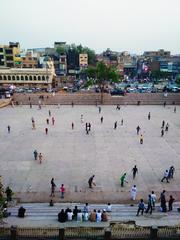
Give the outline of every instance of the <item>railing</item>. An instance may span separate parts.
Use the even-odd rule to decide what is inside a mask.
[[[180,226],[172,227],[161,227],[157,228],[156,226],[152,227],[140,227],[124,224],[122,226],[117,224],[108,228],[100,227],[77,227],[55,228],[51,227],[45,228],[24,228],[12,226],[11,228],[7,227],[0,227],[0,240],[26,240],[31,239],[46,240],[44,239],[51,240],[76,240],[80,239],[87,240],[93,239],[100,240],[115,240],[119,239],[126,240],[136,240],[140,239],[149,240],[157,240],[166,239],[171,240],[180,239]]]

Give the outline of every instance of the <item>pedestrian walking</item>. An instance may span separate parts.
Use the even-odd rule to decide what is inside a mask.
[[[121,125],[122,127],[124,122],[122,118],[121,120]]]
[[[169,211],[172,211],[173,209],[173,203],[175,200],[171,194],[170,197],[168,204]]]
[[[12,128],[8,125],[7,127],[8,131],[9,134],[11,130],[11,129]]]
[[[176,113],[176,105],[174,108],[174,113]]]
[[[49,117],[51,117],[51,111],[49,109],[48,115],[49,113]]]
[[[49,119],[47,117],[46,122],[49,126]]]
[[[45,128],[45,133],[47,136],[48,132],[48,128]]]
[[[152,199],[150,194],[149,193],[148,200],[148,205],[146,211],[147,214],[150,210],[150,214],[152,214],[153,206],[153,204]]]
[[[175,169],[174,166],[172,166],[169,168],[169,172],[168,177],[169,179],[173,178]]]
[[[168,131],[169,127],[169,124],[167,123],[166,122],[165,131]]]
[[[42,153],[39,153],[38,158],[39,158],[39,162],[41,165],[43,158]]]
[[[165,124],[165,121],[163,119],[162,123],[162,127],[160,128],[164,128]]]
[[[167,183],[169,183],[168,179],[169,173],[169,171],[167,170],[165,170],[163,178],[162,177],[161,182],[165,181],[163,180],[166,179]]]
[[[53,116],[52,118],[52,123],[53,127],[55,123],[55,118]]]
[[[95,175],[93,175],[89,178],[88,182],[89,188],[92,188],[94,184],[95,187],[96,185],[94,181],[94,179]]]
[[[116,131],[117,125],[117,120],[114,124],[114,128]]]
[[[55,191],[56,185],[54,181],[54,178],[52,178],[50,184],[51,182],[51,192],[50,196],[54,197],[55,195]]]
[[[150,120],[151,116],[151,115],[150,111],[148,115],[148,120]]]
[[[61,184],[60,190],[61,198],[64,198],[65,190],[64,184]]]
[[[136,128],[137,134],[138,136],[139,134],[140,128],[139,124]]]
[[[135,165],[132,170],[133,174],[133,179],[135,179],[137,172],[138,174],[138,169],[136,165]]]
[[[134,202],[136,198],[137,190],[136,185],[134,185],[131,189],[131,198]]]
[[[99,113],[101,113],[101,107],[99,105],[98,110],[99,108]]]
[[[139,216],[139,212],[141,211],[141,215],[143,215],[145,209],[145,205],[143,199],[141,199],[138,205],[138,208],[136,216]]]
[[[125,179],[126,177],[126,173],[124,173],[120,178],[121,187],[124,187],[124,184],[125,182],[128,183]]]
[[[164,129],[162,129],[161,132],[161,137],[165,136],[164,135]]]
[[[74,124],[73,121],[71,125],[73,131],[74,128]]]
[[[161,211],[163,212],[167,212],[167,208],[166,203],[165,192],[166,192],[164,189],[160,196],[161,207]]]
[[[71,106],[74,107],[74,102],[72,100]]]
[[[163,103],[164,107],[166,107],[166,101]]]
[[[101,120],[101,125],[103,122],[103,115],[100,120]]]
[[[143,144],[143,135],[141,133],[140,140],[140,144]]]
[[[38,154],[37,150],[34,150],[33,154],[34,156],[34,160],[37,160]]]
[[[32,108],[32,103],[30,101],[30,108]]]
[[[154,192],[153,190],[151,194],[152,201],[153,209],[155,209],[155,205],[157,198],[155,193]]]
[[[120,110],[120,106],[119,103],[116,107],[116,110]]]

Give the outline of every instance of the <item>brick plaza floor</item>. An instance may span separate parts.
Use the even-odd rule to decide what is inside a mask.
[[[172,193],[176,200],[180,201],[180,194],[179,190],[180,182],[180,106],[177,106],[177,112],[173,113],[174,106],[135,106],[122,106],[120,111],[116,110],[116,106],[102,106],[102,112],[98,113],[98,108],[94,106],[59,106],[43,106],[40,111],[36,105],[31,109],[27,106],[9,107],[0,109],[0,175],[2,175],[5,186],[9,185],[22,201],[39,201],[41,202],[49,200],[50,187],[50,181],[53,176],[57,185],[55,201],[61,201],[58,190],[61,183],[65,184],[66,192],[64,201],[114,202],[124,202],[130,199],[130,189],[135,183],[137,186],[137,200],[141,197],[147,198],[148,193],[153,190],[158,194],[164,189],[168,190],[167,197]],[[161,183],[160,181],[165,170],[169,168],[172,164],[175,168],[175,178],[169,183]],[[33,153],[34,149],[43,154],[44,158],[42,165],[33,159]],[[92,190],[88,188],[88,178],[93,174],[95,174],[96,187]],[[169,123],[169,131],[165,133],[164,137],[161,137],[161,125],[163,120]],[[144,137],[144,145],[139,144],[139,137],[136,133],[136,128],[138,124],[141,128],[141,132]],[[124,188],[121,188],[119,178],[125,171],[127,174],[127,182]],[[51,123],[47,125],[46,120],[48,117],[48,110],[50,110],[55,119],[55,127]],[[88,136],[85,132],[85,122],[91,122],[92,129]],[[132,169],[135,164],[137,165],[139,172],[135,180],[132,177]],[[36,130],[32,130],[31,118],[34,117],[36,124]],[[7,134],[7,125],[11,125],[11,133]],[[113,129],[115,120],[119,123],[116,130]],[[151,112],[151,120],[146,119],[149,112]],[[46,126],[49,131],[48,135],[44,134]],[[102,115],[104,119],[103,124],[99,121]],[[81,123],[81,115],[83,113],[84,123]],[[74,122],[74,130],[71,129],[71,122]],[[122,117],[125,125],[121,126]]]

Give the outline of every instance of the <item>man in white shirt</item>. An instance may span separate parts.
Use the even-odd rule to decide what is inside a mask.
[[[131,189],[131,199],[134,200],[136,199],[137,189],[135,184]]]

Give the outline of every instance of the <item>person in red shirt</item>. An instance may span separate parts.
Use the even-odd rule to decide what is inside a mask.
[[[60,188],[61,198],[64,198],[65,188],[63,183]]]

